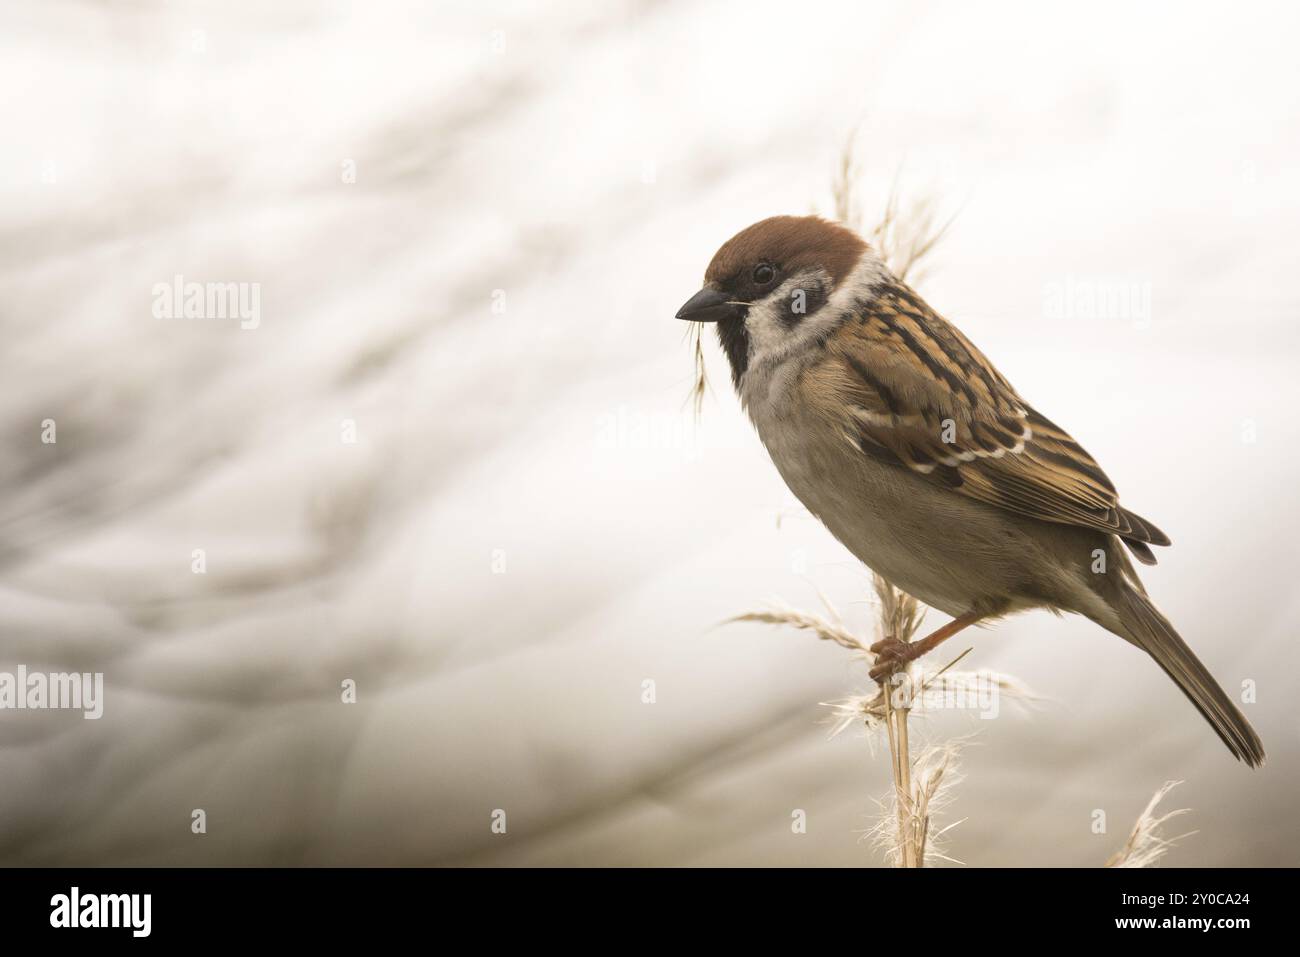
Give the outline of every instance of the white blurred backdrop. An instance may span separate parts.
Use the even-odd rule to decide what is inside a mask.
[[[882,209],[892,184],[956,217],[919,289],[978,344],[1040,410],[1072,431],[1114,478],[1128,504],[1175,539],[1144,577],[1151,592],[1229,691],[1255,683],[1249,714],[1270,754],[1261,772],[1238,765],[1154,663],[1086,621],[1030,613],[975,635],[966,664],[1012,672],[1046,698],[1035,711],[927,717],[930,740],[973,734],[951,808],[948,854],[972,865],[1101,865],[1162,782],[1184,780],[1167,805],[1192,808],[1174,865],[1300,864],[1296,619],[1300,210],[1300,78],[1295,7],[913,3],[404,3],[7,0],[0,8],[0,324],[0,429],[0,670],[104,672],[104,714],[0,711],[0,862],[11,864],[880,864],[864,834],[888,785],[887,761],[854,731],[829,739],[825,702],[868,688],[865,668],[840,649],[774,627],[717,623],[774,599],[818,611],[820,589],[863,631],[871,620],[866,572],[788,494],[740,411],[715,342],[705,343],[713,389],[697,425],[687,404],[692,355],[675,314],[722,240],[762,216],[830,209],[830,177],[854,130],[865,213]],[[259,320],[157,318],[154,285],[186,281],[258,284]],[[1136,289],[1138,311],[1090,310],[1087,295]]]

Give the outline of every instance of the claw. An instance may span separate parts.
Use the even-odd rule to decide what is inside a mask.
[[[875,661],[869,673],[871,678],[879,683],[884,684],[893,675],[902,670],[916,657],[916,648],[911,644],[891,636],[884,638],[870,646],[870,651],[875,657]]]

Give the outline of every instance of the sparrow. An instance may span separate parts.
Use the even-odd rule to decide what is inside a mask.
[[[1156,564],[1152,546],[1168,546],[1171,540],[1155,525],[1120,505],[1115,487],[1093,458],[1067,432],[1033,408],[977,348],[889,269],[878,254],[853,230],[817,217],[776,216],[747,227],[721,246],[707,268],[703,286],[676,314],[679,319],[714,324],[742,404],[787,486],[851,553],[890,582],[953,619],[926,638],[908,643],[889,637],[878,643],[872,677],[881,681],[969,626],[1033,608],[1080,614],[1148,653],[1194,704],[1235,757],[1253,767],[1264,763],[1263,745],[1251,725],[1149,597],[1125,548],[1142,564]]]

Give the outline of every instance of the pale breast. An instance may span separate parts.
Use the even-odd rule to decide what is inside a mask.
[[[947,492],[914,473],[863,454],[840,425],[812,400],[800,394],[801,372],[791,364],[745,384],[746,407],[776,467],[793,493],[857,559],[927,604],[955,617],[972,609],[1013,603],[1025,584],[1025,566],[1036,552],[1032,537],[1016,518]]]

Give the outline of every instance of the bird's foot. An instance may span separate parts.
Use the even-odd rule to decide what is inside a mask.
[[[869,650],[874,656],[874,663],[869,673],[871,678],[881,684],[885,684],[893,675],[903,670],[918,654],[918,649],[915,644],[903,641],[895,637],[888,636],[870,646]]]

